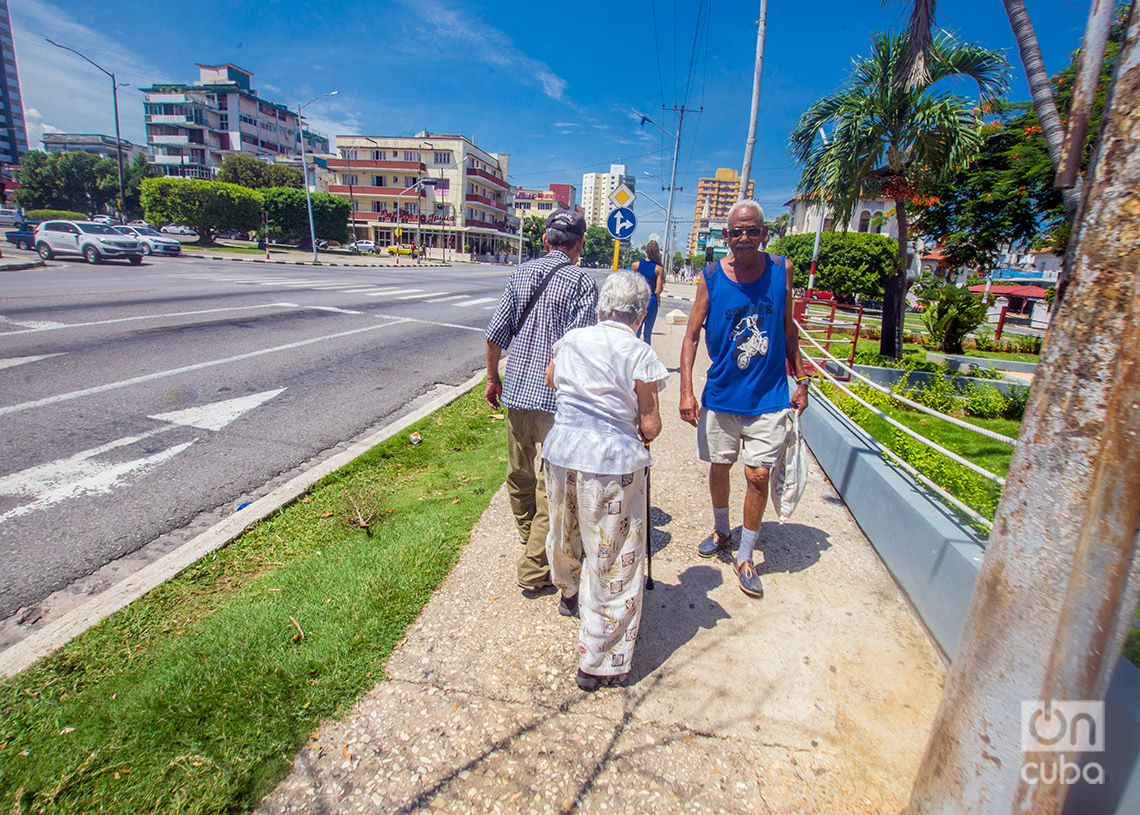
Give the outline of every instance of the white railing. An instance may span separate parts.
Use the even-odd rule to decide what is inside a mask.
[[[826,370],[822,358],[815,358],[805,354],[806,359],[812,362],[823,378],[850,398],[908,436],[980,476],[1003,487],[1006,479],[958,455],[901,423],[855,393]],[[1015,439],[969,423],[955,417],[947,415],[895,393],[864,376],[842,361],[837,359],[797,323],[803,337],[828,360],[872,388],[903,404],[995,441],[1011,445],[1017,444]],[[915,469],[883,444],[876,442],[878,449],[896,462],[906,471],[949,503],[979,523],[989,528],[991,522]],[[833,404],[817,386],[815,391],[819,397]]]

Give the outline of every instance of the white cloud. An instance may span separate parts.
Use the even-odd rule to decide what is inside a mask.
[[[540,60],[527,56],[511,39],[507,34],[464,8],[454,7],[444,0],[401,0],[404,6],[423,20],[424,26],[416,26],[417,35],[427,44],[432,41],[441,52],[451,54],[460,53],[467,62],[480,62],[507,70],[522,81],[538,85],[546,95],[557,101],[566,102],[565,93],[568,83]]]
[[[115,73],[117,81],[129,83],[130,87],[118,89],[119,115],[122,136],[136,143],[145,144],[142,95],[136,88],[166,79],[163,72],[126,48],[117,40],[83,24],[44,0],[21,0],[10,5],[21,92],[29,125],[29,146],[39,149],[43,132],[91,132],[114,135],[115,127],[110,78],[75,55],[59,49],[45,42],[45,37],[79,51],[104,68]],[[34,123],[28,111],[35,111]]]

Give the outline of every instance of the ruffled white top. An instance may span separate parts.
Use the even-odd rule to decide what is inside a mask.
[[[638,408],[634,382],[656,383],[659,390],[663,389],[669,374],[655,351],[636,336],[630,327],[617,321],[604,321],[593,326],[575,329],[564,335],[554,346],[554,383],[556,391],[556,411],[554,425],[542,445],[542,457],[553,465],[596,474],[627,474],[652,464],[652,458],[638,435]]]

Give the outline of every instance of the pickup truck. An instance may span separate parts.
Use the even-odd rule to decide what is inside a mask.
[[[39,221],[30,221],[18,223],[14,229],[5,233],[5,237],[8,242],[14,244],[18,249],[29,250],[34,248],[34,231]]]

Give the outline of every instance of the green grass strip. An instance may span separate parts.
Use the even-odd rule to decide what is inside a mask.
[[[262,522],[230,544],[15,677],[0,683],[0,812],[67,813],[223,813],[249,810],[289,771],[294,753],[321,719],[342,714],[384,675],[384,662],[450,569],[505,475],[503,422],[491,419],[477,389],[415,425],[424,441],[414,448],[402,433],[320,482],[305,497]],[[367,530],[358,525],[358,511],[376,514]]]

